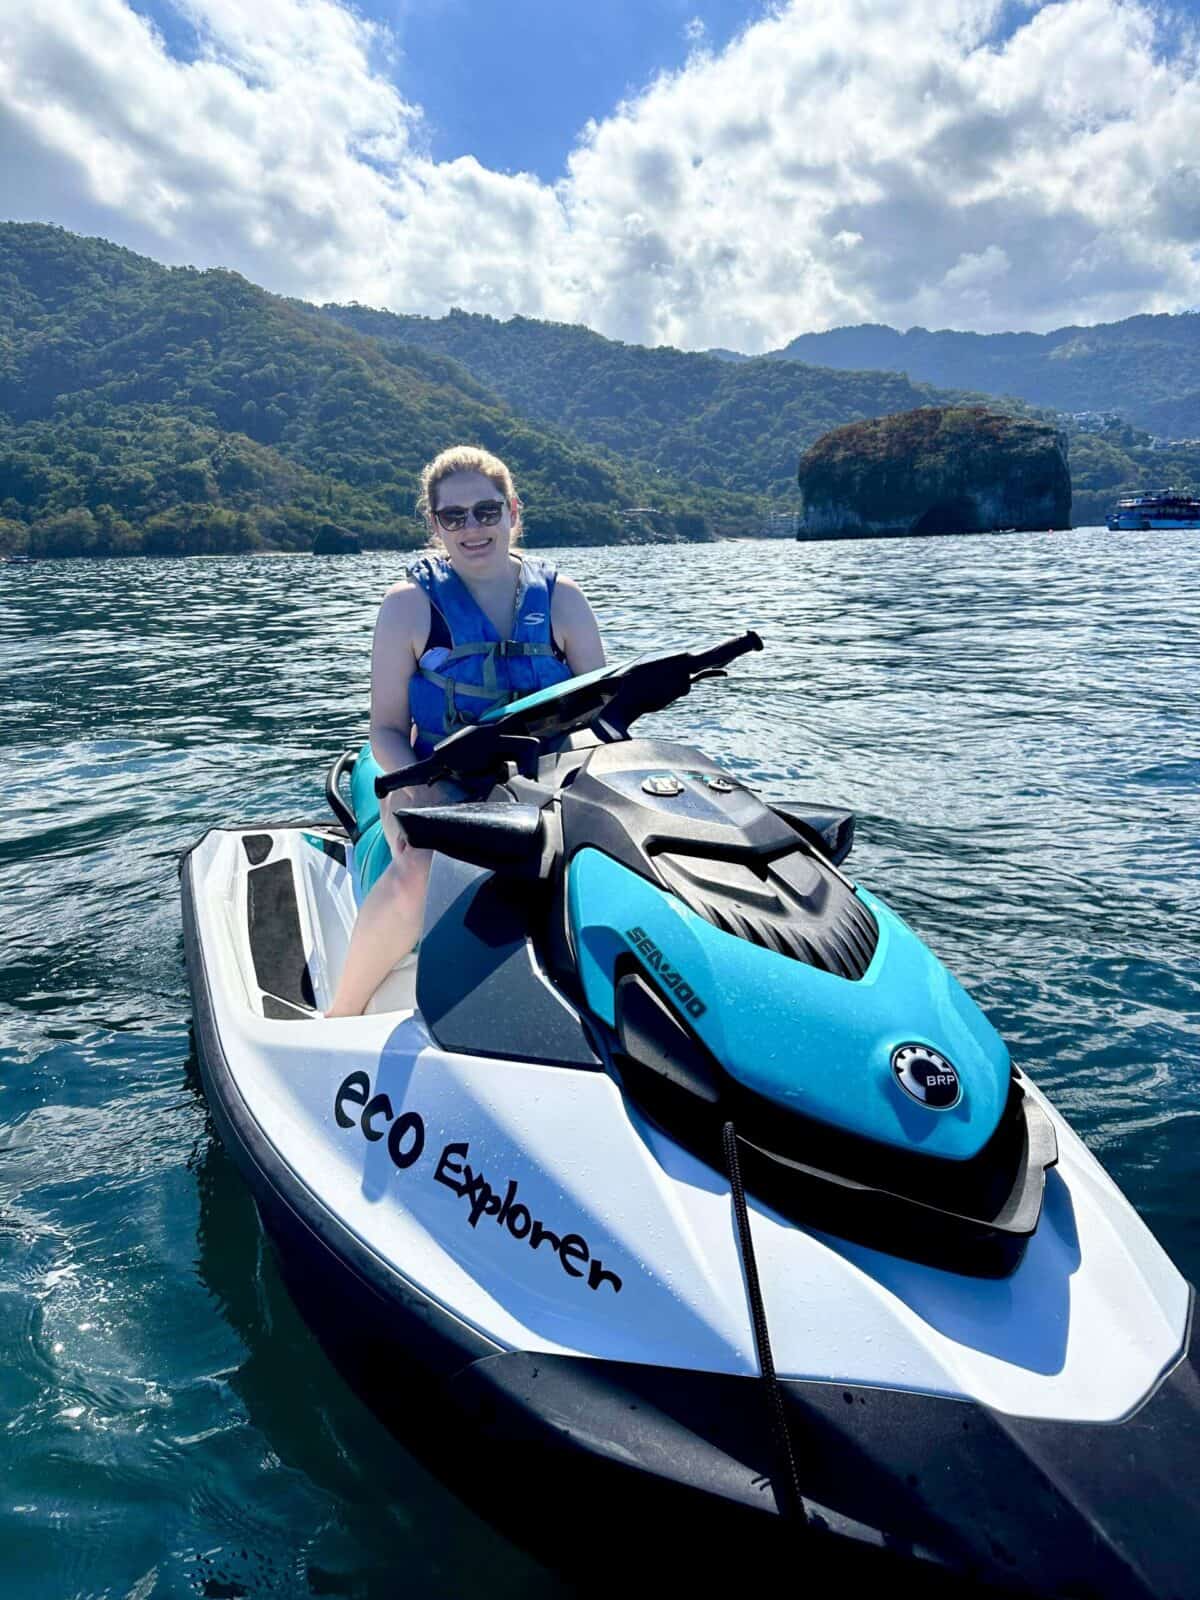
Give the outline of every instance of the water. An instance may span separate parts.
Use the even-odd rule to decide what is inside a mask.
[[[321,815],[323,768],[339,749],[362,738],[373,607],[399,568],[394,556],[50,563],[0,570],[0,727],[5,779],[0,798],[0,1232],[0,1588],[12,1599],[434,1595],[565,1595],[571,1589],[452,1496],[374,1422],[336,1377],[283,1293],[243,1186],[212,1136],[190,1051],[176,880],[176,855],[213,822]],[[859,814],[855,874],[887,896],[974,991],[1026,1067],[1082,1132],[1193,1280],[1200,1274],[1200,665],[1200,537],[1076,532],[1058,535],[834,544],[759,543],[563,552],[599,613],[611,657],[757,627],[771,647],[653,721],[655,729],[697,742],[774,797],[843,803]]]

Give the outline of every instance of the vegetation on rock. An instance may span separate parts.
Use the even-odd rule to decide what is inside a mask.
[[[823,533],[892,532],[947,533],[1002,528],[1065,527],[1070,525],[1071,489],[1063,434],[1044,422],[973,407],[927,408],[835,429],[802,456],[798,474],[808,531]]]

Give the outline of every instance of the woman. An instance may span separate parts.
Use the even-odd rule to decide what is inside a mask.
[[[372,654],[370,739],[374,756],[385,771],[397,771],[424,757],[454,726],[476,721],[489,707],[605,664],[597,622],[580,588],[546,564],[516,555],[511,548],[520,536],[520,506],[509,470],[497,457],[475,447],[457,446],[443,452],[423,470],[418,507],[442,548],[419,560],[384,597],[376,624]],[[386,974],[414,945],[420,932],[430,853],[407,846],[392,807],[444,803],[449,796],[437,785],[397,791],[382,802],[382,821],[393,859],[360,908],[330,1017],[360,1015]]]

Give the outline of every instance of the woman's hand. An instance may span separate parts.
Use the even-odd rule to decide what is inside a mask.
[[[462,797],[461,790],[447,779],[437,779],[433,783],[404,788],[393,792],[395,806],[420,809],[454,803]]]

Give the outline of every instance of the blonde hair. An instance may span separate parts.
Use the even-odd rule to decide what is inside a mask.
[[[481,447],[457,444],[444,450],[423,468],[420,480],[420,492],[417,502],[417,513],[426,519],[434,536],[438,535],[439,531],[434,514],[433,495],[438,484],[447,477],[458,472],[477,472],[488,478],[513,509],[512,542],[518,542],[521,533],[520,514],[521,506],[510,471],[505,463],[496,456]]]

